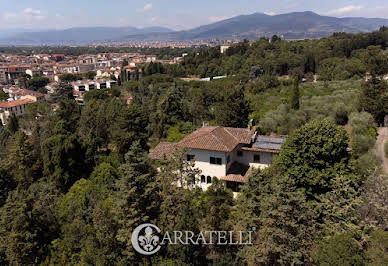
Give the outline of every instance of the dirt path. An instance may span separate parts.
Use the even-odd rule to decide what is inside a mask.
[[[385,173],[388,173],[388,159],[385,158],[384,149],[384,144],[387,139],[388,141],[388,128],[386,127],[381,127],[380,129],[379,127],[377,141],[376,143],[377,147],[376,152],[377,150],[377,156],[381,159],[382,163],[382,168]]]

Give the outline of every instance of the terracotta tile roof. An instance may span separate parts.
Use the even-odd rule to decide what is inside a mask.
[[[241,175],[231,174],[232,175],[228,175],[224,177],[221,177],[220,180],[227,181],[235,182],[240,183],[246,183],[248,182],[248,178],[245,178],[245,177]]]
[[[15,100],[10,102],[6,102],[0,103],[0,108],[9,108],[18,106],[34,102],[31,100],[27,99],[25,100]]]
[[[254,134],[250,129],[233,128],[211,126],[207,127],[203,127],[197,130],[177,143],[177,147],[186,148],[227,152],[233,151],[238,144],[250,144],[251,138]]]
[[[252,167],[238,163],[239,162],[234,162],[230,167],[226,176],[219,178],[224,181],[228,181],[240,183],[247,183],[248,181],[248,179],[252,172]]]
[[[24,89],[15,89],[10,92],[14,95],[25,96],[29,95],[37,97],[44,97],[44,94],[40,93],[40,92]]]
[[[165,142],[161,142],[153,149],[149,151],[149,157],[156,160],[161,160],[165,157],[164,156],[168,157],[173,155],[176,148],[175,145],[177,143]]]

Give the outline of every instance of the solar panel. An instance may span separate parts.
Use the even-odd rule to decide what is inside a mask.
[[[286,139],[283,137],[277,137],[263,136],[259,136],[258,135],[257,140],[254,144],[254,148],[260,149],[273,150],[280,150],[282,145],[282,143],[284,143]]]

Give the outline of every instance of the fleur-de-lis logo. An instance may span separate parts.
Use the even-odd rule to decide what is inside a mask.
[[[131,239],[132,245],[135,250],[141,254],[146,255],[150,255],[154,254],[159,251],[161,247],[158,242],[159,242],[159,238],[156,234],[155,236],[153,229],[155,229],[156,233],[160,233],[161,230],[156,226],[152,224],[143,224],[139,226],[133,231]],[[144,232],[146,233],[144,235],[140,235],[141,231],[145,228]]]
[[[159,237],[155,235],[154,237],[153,235],[153,231],[151,227],[149,225],[145,230],[145,234],[144,236],[140,236],[139,235],[138,240],[143,248],[145,250],[149,252],[151,251],[158,245]]]

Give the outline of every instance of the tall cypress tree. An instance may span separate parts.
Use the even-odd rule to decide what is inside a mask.
[[[292,91],[291,102],[291,108],[295,110],[298,110],[300,107],[300,96],[299,85],[299,81],[296,79],[295,78]]]

